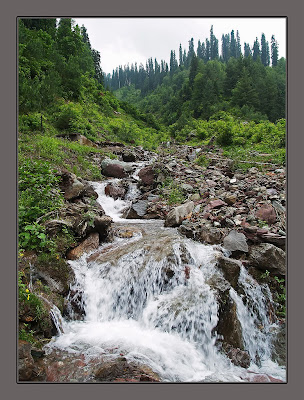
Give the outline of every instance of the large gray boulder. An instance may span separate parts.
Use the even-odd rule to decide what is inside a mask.
[[[224,238],[223,243],[223,247],[228,250],[234,252],[232,251],[237,251],[248,252],[248,246],[247,244],[245,235],[234,230],[233,230]]]
[[[285,276],[286,272],[285,253],[283,250],[269,243],[263,243],[258,245],[251,247],[249,254],[249,261],[251,265],[263,271],[269,270],[268,271],[278,275]]]
[[[124,213],[123,217],[127,219],[138,219],[143,218],[146,213],[147,213],[147,209],[149,202],[146,200],[137,200],[139,201],[133,203],[129,209]]]
[[[175,227],[181,225],[182,221],[193,211],[194,207],[194,203],[195,202],[191,201],[184,204],[174,208],[169,212],[165,221],[165,226],[168,227]]]

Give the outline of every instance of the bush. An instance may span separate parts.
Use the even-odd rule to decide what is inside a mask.
[[[51,168],[47,162],[37,161],[27,159],[20,161],[19,166],[19,246],[26,249],[43,248],[50,246],[50,241],[48,240],[43,226],[36,222],[38,218],[49,212],[58,208],[63,204],[63,197],[59,190],[58,183],[59,178],[55,176],[55,171]]]

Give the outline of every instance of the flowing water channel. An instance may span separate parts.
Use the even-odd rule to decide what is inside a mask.
[[[71,290],[75,297],[69,300],[78,302],[78,307],[84,311],[84,318],[78,321],[71,311],[68,319],[58,321],[58,335],[45,347],[48,352],[61,350],[73,354],[81,354],[88,358],[100,356],[107,360],[124,355],[127,361],[149,366],[165,382],[242,382],[248,373],[246,369],[233,365],[228,357],[222,353],[217,345],[218,336],[216,330],[219,317],[219,307],[216,289],[209,283],[217,278],[224,280],[220,270],[216,267],[216,256],[221,249],[217,246],[204,245],[183,237],[173,228],[165,228],[162,220],[126,220],[120,216],[138,194],[136,182],[139,164],[125,200],[115,200],[104,193],[106,184],[118,181],[113,179],[103,183],[92,183],[105,213],[113,218],[115,229],[130,233],[127,238],[117,237],[113,242],[102,244],[99,249],[70,263],[75,273],[76,281]],[[267,318],[267,304],[272,302],[269,290],[260,286],[247,272],[242,265],[238,285],[243,289],[239,295],[231,286],[228,293],[235,303],[245,348],[251,357],[250,372],[266,373],[285,382],[286,369],[271,361],[273,332],[277,329],[276,321]]]

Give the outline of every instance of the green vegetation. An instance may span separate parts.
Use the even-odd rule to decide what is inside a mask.
[[[276,303],[276,314],[280,317],[285,318],[286,316],[286,291],[285,280],[284,278],[280,278],[277,276],[272,276],[268,270],[266,270],[262,275],[261,273],[260,278],[267,283],[273,294],[273,299]]]

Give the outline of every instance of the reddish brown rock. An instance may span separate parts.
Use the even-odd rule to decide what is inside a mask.
[[[102,173],[106,176],[117,178],[121,178],[119,179],[126,177],[127,175],[123,167],[117,164],[108,164],[103,168]]]
[[[115,199],[116,201],[118,198],[122,198],[125,196],[125,192],[126,192],[124,188],[117,186],[109,184],[105,187],[105,193],[106,195],[111,197]]]
[[[151,166],[147,166],[149,167],[142,168],[139,173],[138,175],[144,185],[153,185],[155,176],[155,173],[152,167]]]
[[[99,244],[99,234],[100,233],[96,232],[91,234],[83,241],[76,247],[68,252],[67,257],[67,258],[71,260],[75,260],[77,259],[86,252],[89,252],[93,250],[98,248]]]
[[[271,225],[275,223],[277,218],[276,215],[276,213],[273,207],[269,204],[270,205],[264,204],[266,205],[262,205],[256,213],[256,217],[263,221],[265,221],[269,224]]]

